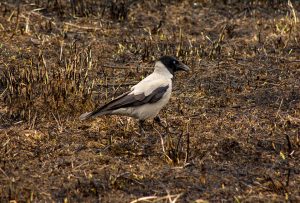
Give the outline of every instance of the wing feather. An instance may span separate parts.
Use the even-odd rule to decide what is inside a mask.
[[[144,104],[150,103],[154,103],[160,100],[166,92],[169,87],[168,83],[166,86],[162,86],[155,89],[148,95],[147,96],[143,93],[138,94],[134,94],[134,89],[123,94],[106,104],[94,110],[94,111],[83,114],[80,116],[80,120],[84,120],[94,116],[106,114],[112,111],[120,108],[135,107],[140,106]]]

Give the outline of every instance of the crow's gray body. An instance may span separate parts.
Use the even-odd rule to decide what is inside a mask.
[[[189,68],[180,62],[178,62],[175,58],[171,57],[166,57],[167,62],[163,61],[164,57],[162,59],[156,62],[154,72],[145,78],[133,87],[127,92],[114,99],[110,102],[94,110],[94,111],[85,113],[80,116],[80,119],[83,120],[97,116],[104,115],[123,115],[133,117],[142,121],[156,117],[161,109],[167,104],[171,96],[172,88],[172,80],[174,72],[178,70],[174,69],[177,67],[181,67],[182,70],[188,70]],[[174,66],[172,70],[172,65]]]

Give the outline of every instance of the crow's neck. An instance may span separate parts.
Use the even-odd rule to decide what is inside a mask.
[[[164,64],[159,61],[155,63],[155,66],[154,73],[157,73],[169,79],[172,79],[173,77],[173,75]]]

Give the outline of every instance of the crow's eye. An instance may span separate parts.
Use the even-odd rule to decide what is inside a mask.
[[[173,64],[177,64],[178,62],[174,60],[173,63]]]

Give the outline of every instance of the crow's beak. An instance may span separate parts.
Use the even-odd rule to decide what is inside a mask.
[[[179,62],[178,66],[177,66],[179,70],[180,70],[188,72],[190,69],[189,67],[181,62]]]

